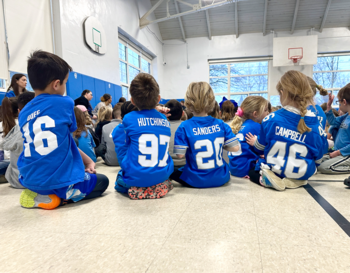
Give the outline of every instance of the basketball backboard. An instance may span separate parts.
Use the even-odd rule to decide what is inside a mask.
[[[291,66],[294,64],[292,56],[293,57],[299,56],[299,65],[312,65],[317,63],[317,57],[318,35],[310,35],[308,36],[282,37],[274,38],[273,43],[273,67],[284,66]]]

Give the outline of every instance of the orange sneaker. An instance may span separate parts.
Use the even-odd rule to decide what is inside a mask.
[[[28,189],[25,189],[21,194],[20,199],[20,203],[22,207],[27,208],[40,208],[48,210],[51,210],[57,207],[61,204],[61,200],[58,196],[54,194],[46,195],[41,195],[34,192]]]

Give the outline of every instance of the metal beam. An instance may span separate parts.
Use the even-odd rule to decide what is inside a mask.
[[[201,6],[198,4],[192,5],[192,10],[187,11],[172,15],[162,18],[152,21],[147,20],[147,18],[150,13],[151,10],[152,13],[155,9],[154,7],[141,18],[140,21],[140,28],[146,27],[148,25],[165,21],[187,15],[206,10],[213,8],[219,7],[227,4],[232,3],[233,0],[223,0],[223,1],[205,6]],[[165,0],[159,0],[159,1],[156,5],[160,4],[159,2],[163,2]]]
[[[238,28],[238,0],[235,0],[235,33],[237,39],[239,35]]]
[[[178,17],[178,20],[180,25],[182,36],[185,43],[186,41],[186,39],[184,30],[182,21],[181,17]],[[176,8],[176,12],[179,13],[179,11],[178,4],[176,0],[174,0],[175,8]]]
[[[291,29],[291,34],[295,33],[294,32],[296,21],[298,11],[299,5],[300,0],[296,0],[296,4],[294,14],[293,21]]]
[[[209,40],[212,40],[212,36],[211,32],[210,23],[209,13],[207,9],[205,12],[207,25],[208,32],[208,36]]]
[[[266,35],[266,31],[267,17],[267,16],[268,0],[265,0],[264,16],[263,27],[263,33],[264,37]]]
[[[332,0],[328,0],[327,6],[325,11],[321,25],[319,31],[322,32],[325,24],[328,13],[329,12]]]
[[[160,4],[166,0],[159,0],[153,7],[140,18],[140,27],[143,23],[148,22],[147,18]]]

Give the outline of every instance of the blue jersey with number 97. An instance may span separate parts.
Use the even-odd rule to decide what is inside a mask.
[[[18,167],[20,174],[19,178],[22,185],[34,191],[39,190],[43,191],[48,190],[57,189],[84,181],[85,170],[83,162],[75,143],[71,135],[77,128],[74,112],[74,101],[69,97],[57,95],[41,94],[28,103],[21,111],[19,117],[19,123],[24,141],[23,151],[18,160]]]
[[[316,115],[312,111],[308,111],[304,119],[306,124],[312,131],[300,135],[297,129],[301,117],[295,108],[291,108],[285,107],[271,114],[264,119],[262,123],[260,134],[255,144],[256,150],[264,154],[264,159],[260,159],[256,169],[260,168],[261,163],[267,164],[271,170],[281,177],[284,177],[301,180],[307,180],[315,173],[317,165],[320,165],[323,155],[324,147],[327,143],[326,135]]]
[[[174,165],[168,151],[170,138],[171,134],[170,125],[165,116],[154,109],[150,110],[144,110],[131,112],[124,117],[123,122],[125,133],[125,147],[127,150],[125,157],[120,164],[123,170],[123,179],[126,184],[130,186],[143,187],[149,187],[163,182],[168,179],[174,169]]]
[[[233,133],[230,127],[221,120],[209,116],[204,117],[194,117],[189,120],[182,122],[175,133],[174,146],[174,154],[186,154],[186,164],[180,178],[192,186],[200,188],[218,187],[228,182],[230,178],[229,168],[222,156],[224,147],[232,147],[240,145],[239,141]]]

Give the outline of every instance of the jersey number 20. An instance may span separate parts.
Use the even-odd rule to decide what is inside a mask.
[[[195,142],[194,147],[197,150],[203,148],[201,147],[206,147],[206,151],[198,152],[196,156],[196,162],[199,170],[200,169],[211,169],[215,168],[215,160],[218,167],[221,167],[223,164],[222,154],[222,150],[224,142],[224,138],[223,137],[219,137],[214,140],[214,143],[207,139],[203,140],[199,140]],[[204,158],[208,158],[212,157],[214,153],[215,148],[216,160],[213,159],[206,162],[203,161]],[[214,145],[214,150],[213,148]]]

